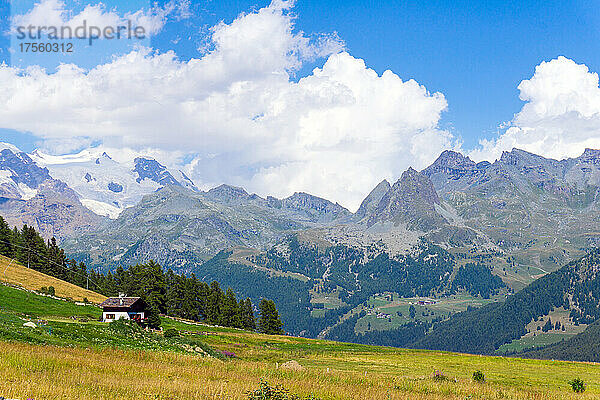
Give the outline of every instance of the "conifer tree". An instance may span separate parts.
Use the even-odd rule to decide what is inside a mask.
[[[262,298],[259,304],[260,319],[259,322],[259,330],[261,333],[272,334],[284,334],[283,325],[281,321],[277,310],[275,304],[272,300]]]
[[[242,327],[241,322],[240,314],[237,300],[235,295],[232,289],[228,288],[225,295],[223,303],[222,312],[222,324],[225,326],[240,328]]]
[[[256,331],[256,321],[252,304],[250,298],[246,298],[248,299],[242,301],[240,305],[242,325],[243,329],[251,331]]]
[[[146,322],[149,327],[153,329],[157,329],[161,326],[161,322],[158,309],[155,305],[149,305],[146,310]]]
[[[222,309],[224,294],[218,282],[214,281],[210,285],[210,287],[207,299],[206,318],[206,322],[213,324],[222,324]]]
[[[5,220],[0,216],[0,255],[2,255],[10,258],[14,258],[14,249],[13,242],[14,240],[12,232]]]

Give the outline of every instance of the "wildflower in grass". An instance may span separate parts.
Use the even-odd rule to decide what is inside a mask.
[[[228,351],[224,350],[220,352],[222,353],[222,354],[227,357],[231,358],[235,358],[237,357],[235,353]]]
[[[436,381],[443,381],[447,380],[447,377],[439,370],[435,370],[433,374],[432,379]]]

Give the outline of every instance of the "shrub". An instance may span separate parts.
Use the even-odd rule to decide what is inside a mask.
[[[259,389],[247,393],[248,397],[248,400],[320,400],[312,395],[302,398],[294,394],[290,394],[288,390],[283,387],[279,385],[275,386],[271,386],[265,381],[261,380]]]
[[[52,286],[47,287],[43,286],[45,287],[41,287],[38,292],[42,294],[53,296],[55,296],[55,288]]]
[[[128,337],[134,337],[137,335],[144,333],[143,329],[136,323],[130,320],[122,319],[111,321],[109,325],[110,330],[116,334],[122,335]]]
[[[571,386],[574,392],[579,393],[580,393],[584,392],[586,388],[586,384],[580,378],[576,378],[568,382]]]
[[[473,373],[473,380],[476,382],[482,383],[485,382],[485,377],[483,373],[480,371],[478,370]]]
[[[180,335],[178,330],[174,328],[169,328],[164,331],[164,337],[166,338],[170,338],[179,337]]]

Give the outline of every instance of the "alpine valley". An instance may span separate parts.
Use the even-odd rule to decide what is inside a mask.
[[[460,153],[445,150],[433,164],[419,172],[409,167],[394,184],[384,180],[371,191],[354,214],[340,205],[307,193],[296,193],[284,199],[247,193],[243,188],[223,184],[204,192],[181,171],[165,167],[160,161],[141,156],[122,164],[101,150],[89,149],[73,155],[51,156],[36,150],[29,155],[6,143],[0,147],[0,214],[13,226],[31,225],[46,238],[55,237],[69,255],[95,269],[105,272],[151,260],[177,272],[192,274],[204,281],[216,280],[255,301],[263,297],[275,300],[288,334],[373,344],[497,354],[593,360],[600,357],[600,342],[595,334],[600,323],[600,282],[598,278],[600,235],[600,150],[586,149],[580,157],[554,161],[516,148],[494,161],[477,163]]]

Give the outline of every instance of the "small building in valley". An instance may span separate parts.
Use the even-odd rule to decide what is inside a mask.
[[[103,308],[103,313],[102,320],[105,322],[111,322],[120,319],[126,319],[133,320],[137,322],[144,322],[146,318],[146,314],[145,312],[146,306],[143,300],[139,297],[130,297],[121,296],[117,297],[113,297],[109,298],[99,305]]]

